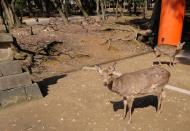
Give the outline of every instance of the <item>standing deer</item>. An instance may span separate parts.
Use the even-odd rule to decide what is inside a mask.
[[[95,68],[103,77],[103,81],[105,86],[110,90],[114,92],[123,97],[124,106],[124,110],[123,117],[124,119],[126,116],[126,109],[128,105],[129,113],[129,118],[128,123],[131,123],[131,118],[132,112],[131,112],[134,100],[136,98],[152,95],[153,95],[157,96],[158,100],[157,111],[161,112],[162,107],[163,91],[164,86],[168,83],[170,76],[170,72],[169,72],[165,69],[159,66],[153,66],[149,68],[129,73],[121,74],[117,72],[116,72],[115,68],[115,64],[105,69],[100,68],[102,67],[96,66]]]
[[[175,62],[174,64],[175,60],[175,57],[183,47],[185,43],[185,42],[181,43],[177,46],[178,47],[170,45],[166,44],[162,44],[155,47],[154,50],[156,56],[155,59],[160,57],[164,55],[170,58],[169,66],[174,66]],[[158,59],[158,62],[160,66],[161,64],[160,59]]]

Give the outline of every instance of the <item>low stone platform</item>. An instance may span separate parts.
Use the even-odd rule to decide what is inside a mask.
[[[28,72],[23,72],[22,68],[19,62],[17,61],[13,61],[8,60],[4,61],[0,61],[0,108],[3,108],[13,104],[25,101],[29,101],[29,100],[42,98],[42,95],[39,86],[38,87],[37,83],[33,83]]]
[[[7,33],[0,33],[0,60],[4,60],[11,59],[9,60],[13,59],[12,55],[13,55],[12,45],[13,41],[13,36],[11,34]]]

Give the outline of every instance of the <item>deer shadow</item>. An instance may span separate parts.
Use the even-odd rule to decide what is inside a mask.
[[[41,81],[37,82],[40,88],[41,92],[43,96],[44,97],[48,95],[49,87],[51,85],[52,85],[56,84],[59,79],[66,77],[66,74],[62,74],[64,75],[51,76],[53,77],[46,78]]]
[[[157,107],[158,101],[156,96],[150,95],[148,96],[137,98],[136,97],[133,103],[132,110],[132,114],[134,110],[136,108],[144,108],[150,106],[152,106],[156,108],[157,110]],[[113,104],[113,109],[115,112],[119,110],[120,109],[124,109],[124,107],[123,100],[119,101],[110,101],[111,104]],[[127,106],[127,113],[129,109]]]
[[[161,65],[165,65],[170,66],[170,62],[168,61],[160,61],[160,62]],[[154,61],[153,64],[154,65],[159,65],[159,62],[158,61]],[[175,65],[177,63],[172,63],[172,65]]]

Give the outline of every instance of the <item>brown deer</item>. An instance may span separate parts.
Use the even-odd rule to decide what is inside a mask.
[[[155,59],[156,59],[162,56],[166,56],[169,57],[170,60],[169,63],[170,68],[172,66],[174,66],[175,62],[175,57],[183,47],[185,43],[185,42],[181,43],[177,46],[178,47],[170,45],[166,44],[162,44],[155,47],[154,50],[156,56]],[[159,58],[158,60],[158,64],[161,65],[161,62]]]
[[[103,69],[99,66],[95,66],[94,70],[97,70],[103,77],[103,81],[105,86],[110,90],[114,92],[123,97],[124,107],[124,111],[123,118],[127,117],[126,116],[126,109],[128,104],[129,114],[129,118],[128,123],[131,123],[131,116],[132,112],[131,112],[133,104],[134,99],[137,98],[146,96],[153,95],[157,96],[158,100],[157,111],[161,112],[162,107],[163,91],[164,86],[168,83],[170,76],[170,72],[169,72],[165,69],[159,66],[153,66],[149,68],[129,73],[122,74],[117,72],[115,69],[115,64],[112,65],[105,69]],[[89,69],[91,68],[87,68],[85,69]]]

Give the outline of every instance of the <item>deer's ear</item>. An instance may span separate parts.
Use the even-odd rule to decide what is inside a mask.
[[[187,42],[182,42],[181,44],[182,48],[186,43]]]
[[[186,43],[187,42],[183,42],[179,44],[177,48],[179,50],[181,50]]]
[[[109,67],[110,71],[115,71],[116,69],[116,64],[118,63],[115,62]]]

